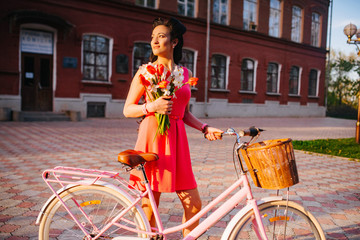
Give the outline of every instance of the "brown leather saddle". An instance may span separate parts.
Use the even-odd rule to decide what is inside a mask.
[[[134,168],[137,166],[146,162],[149,162],[154,161],[159,159],[158,155],[154,153],[145,153],[138,151],[128,149],[130,150],[126,150],[118,154],[118,161],[132,168]]]

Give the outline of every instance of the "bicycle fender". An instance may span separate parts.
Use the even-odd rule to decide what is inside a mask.
[[[221,240],[226,240],[228,239],[232,229],[234,228],[236,224],[248,211],[252,209],[251,205],[248,204],[238,212],[232,219],[229,223],[224,231],[223,236],[222,234]],[[257,201],[257,205],[259,205],[267,202],[283,200],[283,197],[281,196],[273,196],[275,197],[270,197],[262,198],[261,200]]]
[[[101,181],[97,181],[95,185],[98,185],[110,188],[118,192],[124,196],[129,202],[134,202],[135,200],[132,196],[122,189],[108,182]],[[42,218],[51,202],[55,199],[56,199],[56,195],[54,193],[46,202],[41,209],[38,216],[35,224],[38,225],[40,224]],[[70,188],[82,185],[89,185],[94,181],[90,180],[88,181],[79,181],[78,183],[70,184],[56,191],[58,195]],[[144,220],[148,220],[142,208],[138,206],[135,206],[141,216]],[[146,229],[150,229],[150,225],[148,221],[144,221],[148,228]]]

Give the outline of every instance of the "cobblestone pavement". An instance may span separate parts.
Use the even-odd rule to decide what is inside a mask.
[[[89,119],[79,122],[0,122],[0,239],[37,239],[38,228],[35,221],[41,207],[50,195],[50,191],[41,178],[41,174],[44,169],[52,168],[58,165],[109,170],[118,170],[126,177],[116,160],[119,152],[133,147],[136,139],[137,122],[132,119],[107,120],[103,119]],[[322,225],[328,239],[360,239],[360,162],[352,161],[348,159],[295,151],[300,179],[300,183],[290,188],[290,199],[299,202],[314,214]],[[268,130],[262,134],[261,139],[288,138],[299,139],[336,138],[355,137],[355,121],[325,118],[224,118],[222,119],[205,119],[210,125],[225,129],[231,126],[238,130],[254,125]],[[233,140],[229,136],[221,141],[207,142],[197,130],[187,128],[194,170],[202,199],[204,205],[216,196],[236,179],[232,161],[232,150]],[[162,195],[160,207],[161,216],[167,227],[180,223],[182,214],[182,207],[174,193],[167,193]],[[233,211],[199,239],[219,239],[226,225],[236,211]],[[253,187],[254,195],[258,198],[269,195],[274,195],[273,191]],[[173,234],[170,239],[179,239],[181,234]]]

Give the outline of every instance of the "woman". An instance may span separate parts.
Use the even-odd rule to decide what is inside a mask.
[[[159,160],[145,164],[145,169],[158,206],[161,192],[176,192],[183,206],[184,210],[183,222],[188,220],[201,210],[201,202],[196,183],[192,170],[188,143],[184,123],[204,133],[206,138],[211,141],[218,139],[216,134],[223,131],[209,126],[198,119],[189,112],[189,100],[191,96],[191,91],[190,86],[186,84],[176,91],[176,96],[171,99],[163,96],[156,99],[150,99],[150,95],[146,93],[141,81],[140,77],[145,67],[140,67],[133,79],[130,88],[125,104],[123,113],[127,117],[140,117],[146,115],[139,127],[138,139],[136,143],[135,150],[146,152],[153,152],[159,154]],[[183,75],[183,83],[185,83],[192,77],[192,73],[185,68],[177,66],[182,57],[183,35],[187,29],[181,22],[171,17],[169,20],[155,19],[153,23],[153,29],[151,39],[151,45],[152,49],[151,60],[152,64],[162,65],[174,74]],[[170,122],[170,126],[166,134],[162,135],[157,133],[157,129],[158,123],[153,113],[165,114],[169,116]],[[137,170],[133,170],[130,179],[130,184],[136,188],[143,191],[145,189],[141,182],[143,177]],[[141,204],[152,226],[156,224],[151,208],[149,199],[145,198]],[[185,237],[192,229],[198,225],[198,222],[183,231]],[[137,104],[144,95],[146,99],[146,103],[141,105]]]

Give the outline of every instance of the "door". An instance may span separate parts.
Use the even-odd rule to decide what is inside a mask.
[[[53,82],[52,79],[52,67],[53,63],[52,60],[53,56],[50,55],[27,53],[22,52],[22,89],[21,93],[22,97],[22,111],[52,111],[53,102],[52,89]]]

